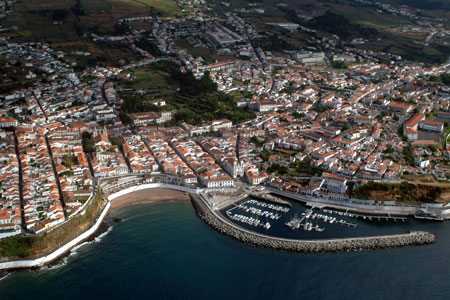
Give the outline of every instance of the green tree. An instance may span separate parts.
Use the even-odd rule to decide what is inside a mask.
[[[122,146],[122,142],[121,142],[120,138],[116,137],[112,137],[111,140],[111,144],[114,145],[118,146],[118,147]]]

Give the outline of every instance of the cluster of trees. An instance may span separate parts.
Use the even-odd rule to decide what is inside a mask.
[[[65,9],[55,9],[52,14],[52,21],[62,21],[69,13],[69,11]]]
[[[132,124],[132,120],[131,117],[125,112],[123,111],[119,113],[119,117],[121,121],[125,124],[129,124],[128,125]]]
[[[112,137],[111,140],[111,144],[116,146],[120,147],[122,146],[122,142],[121,142],[120,138],[116,137]]]
[[[409,145],[404,147],[402,153],[403,151],[404,158],[406,162],[410,165],[414,166],[415,163],[412,146]]]
[[[255,146],[260,147],[266,143],[268,141],[265,139],[261,140],[259,139],[255,136],[254,136],[250,139],[250,143],[253,143]]]
[[[178,109],[174,119],[177,121],[183,121],[191,124],[198,125],[203,122],[218,119],[226,118],[230,120],[234,123],[239,123],[254,118],[256,115],[247,108],[237,108],[235,100],[235,96],[227,94],[217,91],[217,85],[210,77],[209,72],[205,72],[201,79],[196,79],[191,72],[182,73],[178,70],[178,66],[166,62],[163,69],[171,73],[171,79],[179,83],[180,90],[173,99],[168,98],[168,102]]]
[[[318,103],[320,104],[317,104],[314,108],[313,106],[313,110],[319,113],[325,112],[328,109],[322,105],[324,104]]]
[[[269,173],[275,173],[279,175],[286,175],[288,172],[288,168],[285,166],[281,166],[277,164],[274,164],[265,170]]]
[[[24,88],[28,88],[32,86],[34,82],[30,81],[23,81],[21,82],[16,82],[8,84],[0,85],[0,94],[7,94],[13,91],[18,90]]]
[[[292,116],[295,118],[301,118],[305,117],[305,113],[301,112],[301,113],[296,111],[292,113]]]
[[[442,74],[439,76],[434,76],[436,75],[430,76],[430,80],[433,81],[442,83],[446,85],[450,85],[450,73],[444,73],[446,74]]]
[[[64,155],[62,165],[64,165],[66,168],[71,169],[73,165],[74,164],[78,164],[78,160],[76,156],[74,155]]]
[[[122,108],[123,112],[119,116],[124,123],[130,123],[130,120],[126,113],[147,111],[158,111],[162,109],[169,110],[177,110],[173,121],[170,125],[183,122],[195,125],[199,125],[207,121],[226,118],[230,120],[234,123],[239,123],[254,118],[256,115],[247,108],[238,108],[235,100],[240,96],[237,94],[226,94],[217,90],[217,85],[211,78],[207,71],[202,78],[198,79],[190,72],[180,72],[178,65],[166,61],[162,61],[151,65],[154,67],[170,74],[170,80],[177,84],[181,90],[170,96],[165,98],[167,106],[163,108],[152,104],[147,101],[145,96],[134,95],[130,97],[126,97]]]
[[[448,1],[447,3],[439,1],[427,0],[402,0],[403,3],[409,6],[420,9],[434,9],[438,10],[439,9],[448,8]]]
[[[201,79],[196,79],[191,72],[184,73],[177,71],[178,72],[172,73],[171,78],[176,81],[180,84],[180,91],[181,95],[186,96],[199,96],[203,94],[212,93],[217,92],[217,85],[210,77],[209,71],[206,71]]]
[[[255,45],[256,47],[260,47],[265,50],[268,51],[276,51],[291,50],[295,50],[299,47],[297,47],[285,40],[279,37],[278,35],[273,34],[271,35],[263,38],[256,41],[255,40]]]
[[[179,122],[182,121],[195,125],[199,125],[206,121],[225,118],[230,120],[234,123],[240,123],[255,117],[255,114],[247,108],[239,108],[236,106],[235,99],[231,96],[221,92],[217,92],[213,93],[205,93],[195,96],[191,96],[187,97],[179,95],[176,97],[174,105],[179,107],[175,116],[175,120]]]
[[[82,137],[82,138],[84,149],[87,153],[94,152],[95,152],[95,146],[92,140],[92,138],[91,133],[87,132],[83,132]]]
[[[84,16],[85,14],[84,8],[83,7],[81,3],[81,0],[76,0],[75,3],[75,5],[71,7],[71,9],[74,15],[78,18],[80,17],[78,16]]]
[[[329,10],[323,15],[314,18],[307,22],[307,25],[313,28],[316,28],[330,33],[335,34],[344,39],[352,38],[356,36],[365,37],[365,38],[369,37],[378,36],[378,32],[375,28],[364,27],[358,24],[352,22],[344,16],[337,14]]]
[[[138,39],[135,43],[136,46],[147,51],[153,55],[154,56],[161,56],[162,54],[158,47],[157,47],[156,43],[150,40],[145,38]]]
[[[346,62],[342,61],[333,61],[335,60],[331,61],[333,68],[340,69],[348,69],[348,64]]]
[[[138,95],[134,94],[134,95],[123,97],[124,101],[122,105],[122,110],[128,113],[142,112],[153,111],[159,111],[163,108],[162,107],[151,103],[146,96],[142,95]],[[168,109],[167,107],[164,109]]]

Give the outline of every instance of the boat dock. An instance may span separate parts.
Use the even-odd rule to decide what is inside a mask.
[[[311,218],[314,219],[316,218],[321,220],[326,223],[329,222],[330,224],[334,224],[335,223],[341,225],[347,225],[345,226],[356,228],[357,226],[357,224],[348,222],[342,219],[338,219],[335,217],[330,216],[318,213],[314,213]],[[329,211],[324,210],[324,212],[330,213],[329,212]]]
[[[265,222],[265,223],[260,220],[256,218],[246,216],[238,214],[233,214],[229,211],[227,211],[227,214],[230,219],[253,226],[258,227],[262,227],[266,229],[269,229],[271,226],[269,222]]]
[[[285,207],[263,202],[252,199],[249,200],[244,203],[254,204],[261,207],[270,209],[281,212],[286,213],[288,212],[290,208]]]
[[[248,213],[255,214],[259,216],[266,217],[277,220],[278,219],[282,216],[279,214],[253,207],[245,205],[246,204],[240,204],[238,205],[234,204],[235,208],[239,208]]]
[[[339,211],[328,209],[323,209],[322,208],[323,212],[333,214],[355,218],[360,218],[366,220],[366,219],[371,221],[374,220],[382,221],[383,220],[387,221],[391,220],[398,221],[403,221],[403,222],[408,219],[406,217],[396,216],[392,216],[388,213],[387,215],[365,215],[354,213],[350,213],[347,209],[344,213],[344,211]]]
[[[324,231],[325,229],[326,228],[322,228],[317,224],[314,226],[312,222],[309,222],[309,220],[312,215],[313,210],[311,209],[310,209],[302,213],[302,217],[301,218],[297,218],[295,217],[285,224],[287,226],[293,229],[297,229],[301,228],[306,231],[309,231],[314,230],[320,232]],[[305,223],[302,222],[305,221]]]
[[[302,213],[302,217],[300,218],[295,217],[285,224],[285,225],[294,229],[302,228],[309,231],[313,229],[317,231],[321,232],[325,230],[325,228],[320,228],[318,224],[316,226],[312,226],[314,220],[321,221],[325,223],[333,224],[346,225],[347,227],[351,227],[356,228],[358,224],[349,222],[343,219],[338,219],[335,217],[327,215],[320,213],[315,213],[313,209],[311,208]],[[324,210],[324,213],[331,213],[331,211]],[[346,215],[350,218],[352,216]]]
[[[322,228],[317,224],[314,226],[312,222],[307,222],[303,223],[303,222],[305,219],[305,217],[303,217],[299,219],[298,218],[294,218],[292,219],[288,222],[285,225],[292,228],[293,230],[296,229],[302,228],[303,230],[308,231],[314,230],[320,232],[324,231],[325,229],[326,228]]]
[[[281,218],[283,214],[288,212],[290,208],[281,205],[277,205],[260,201],[253,199],[249,199],[241,204],[232,203],[232,207],[226,211],[227,216],[232,220],[247,224],[251,226],[260,227],[267,229],[271,228],[271,224],[266,219],[271,219],[275,221]],[[238,210],[242,212],[247,214],[251,214],[251,216],[233,212],[234,210]],[[257,217],[265,218],[266,221],[263,221]]]

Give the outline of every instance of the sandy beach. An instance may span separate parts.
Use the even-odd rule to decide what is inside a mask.
[[[141,203],[145,203],[155,201],[168,201],[172,200],[183,201],[190,201],[190,197],[188,193],[169,189],[161,188],[153,188],[151,189],[146,189],[133,192],[119,197],[111,200],[111,212],[113,212],[120,208],[126,207],[132,205]]]

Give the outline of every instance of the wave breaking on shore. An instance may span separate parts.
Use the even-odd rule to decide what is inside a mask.
[[[70,258],[77,255],[79,249],[87,245],[97,243],[101,241],[112,231],[113,227],[113,226],[110,225],[105,223],[106,226],[108,226],[106,230],[100,230],[98,235],[93,237],[74,247],[64,256],[57,260],[55,263],[48,265],[39,268],[40,271],[45,271],[57,269],[67,264]]]

